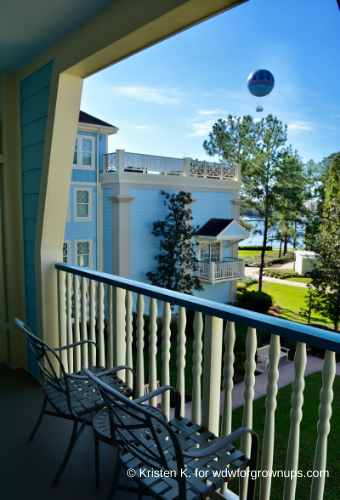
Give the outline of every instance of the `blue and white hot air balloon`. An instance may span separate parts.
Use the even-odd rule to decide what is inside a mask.
[[[268,96],[273,89],[275,83],[274,78],[271,72],[267,70],[263,69],[259,69],[252,72],[249,76],[247,82],[247,86],[250,93],[257,98],[262,98]],[[258,103],[255,111],[261,112],[263,111],[263,107]]]

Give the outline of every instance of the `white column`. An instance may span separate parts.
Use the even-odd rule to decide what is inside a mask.
[[[215,281],[215,262],[210,262],[209,265],[209,281]]]
[[[188,157],[184,157],[183,160],[183,176],[188,177],[190,177],[190,164],[192,160],[192,159]]]
[[[116,152],[116,171],[119,173],[124,172],[125,166],[125,150],[121,149],[117,149]]]

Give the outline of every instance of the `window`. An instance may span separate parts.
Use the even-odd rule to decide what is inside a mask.
[[[74,188],[74,220],[80,222],[78,221],[87,222],[92,221],[92,189],[84,189]]]
[[[68,263],[68,257],[69,253],[68,244],[69,243],[65,242],[63,244],[63,261],[64,263]]]
[[[94,169],[94,138],[88,137],[79,136],[76,138],[75,147],[73,161],[73,167],[83,169]]]
[[[76,242],[77,261],[77,265],[83,267],[90,267],[90,242],[88,241],[80,241]]]
[[[206,262],[219,262],[220,260],[220,245],[219,241],[214,243],[208,244],[204,246],[204,247],[200,249],[200,260]]]

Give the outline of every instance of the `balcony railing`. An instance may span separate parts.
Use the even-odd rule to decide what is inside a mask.
[[[227,258],[227,260],[223,262],[212,262],[198,261],[198,268],[196,272],[196,276],[201,280],[211,283],[231,280],[232,279],[239,279],[245,276],[244,271],[245,263],[244,259],[231,258]]]
[[[187,158],[182,159],[125,152],[124,150],[116,150],[116,153],[104,154],[104,172],[123,172],[166,175],[227,180],[235,181],[240,180],[240,169],[238,165],[233,165],[221,164],[212,162],[198,161]]]
[[[286,471],[297,471],[298,467],[304,386],[304,375],[306,364],[306,343],[326,350],[323,368],[323,380],[320,395],[318,434],[314,462],[314,471],[325,471],[327,458],[327,439],[330,429],[329,421],[332,412],[333,384],[336,368],[335,352],[340,353],[340,336],[335,333],[229,306],[103,273],[67,264],[61,263],[55,266],[58,272],[59,315],[60,341],[61,345],[89,338],[99,343],[99,363],[111,367],[125,364],[135,368],[137,375],[137,396],[142,396],[145,382],[144,361],[144,298],[149,297],[149,376],[148,381],[151,391],[157,388],[157,317],[162,314],[162,364],[161,385],[168,385],[170,381],[170,330],[171,312],[170,303],[178,306],[177,327],[177,388],[182,396],[181,414],[184,415],[186,350],[186,309],[195,311],[192,378],[193,376],[191,419],[218,435],[225,436],[231,432],[235,334],[235,323],[247,326],[243,425],[252,429],[257,339],[256,328],[271,334],[266,404],[263,410],[266,414],[262,450],[262,470],[268,472],[260,478],[261,500],[269,500],[271,496],[271,472],[273,468],[275,437],[275,415],[279,373],[278,364],[280,357],[280,337],[298,341],[294,362],[295,377],[293,383],[290,432],[288,442]],[[96,362],[94,348],[81,350],[79,346],[67,356],[62,350],[63,359],[68,371],[72,372]],[[310,500],[322,500],[326,476],[322,474],[312,479]],[[285,500],[295,500],[297,477],[286,473],[285,478]],[[133,367],[133,318],[132,313],[134,306],[137,312],[136,331],[136,363]],[[162,410],[169,416],[170,405],[169,394],[165,392],[162,396]],[[224,391],[222,421],[220,426],[220,390],[222,376]],[[241,443],[241,450],[247,454],[250,448],[250,442],[246,437]],[[71,320],[71,286],[74,290],[74,326]],[[97,292],[98,310],[95,315],[95,282],[99,283]],[[247,497],[242,478],[240,500]],[[223,340],[225,350],[223,371],[222,366],[222,352]],[[127,384],[132,384],[131,375],[126,373]],[[106,321],[107,344],[104,337],[104,320]],[[227,320],[226,329],[223,335],[223,320]],[[201,394],[201,379],[203,379],[203,394]],[[89,293],[87,297],[87,281],[89,285]],[[88,313],[90,318],[88,324],[86,320]],[[150,401],[153,406],[157,401]]]

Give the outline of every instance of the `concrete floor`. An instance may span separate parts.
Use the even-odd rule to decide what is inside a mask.
[[[75,447],[63,475],[54,489],[51,482],[60,465],[66,450],[70,436],[72,423],[46,414],[32,443],[28,443],[27,439],[35,424],[43,401],[43,393],[41,385],[23,369],[12,370],[2,363],[0,369],[0,392],[1,396],[0,411],[0,469],[1,499],[6,500],[99,500],[106,499],[111,481],[111,476],[115,462],[115,451],[113,447],[100,443],[101,488],[95,491],[94,446],[92,428],[87,426]],[[120,500],[124,494],[124,500],[136,500],[138,495],[118,493],[115,500]],[[135,485],[133,481],[127,479],[122,472],[121,480],[126,484]]]

